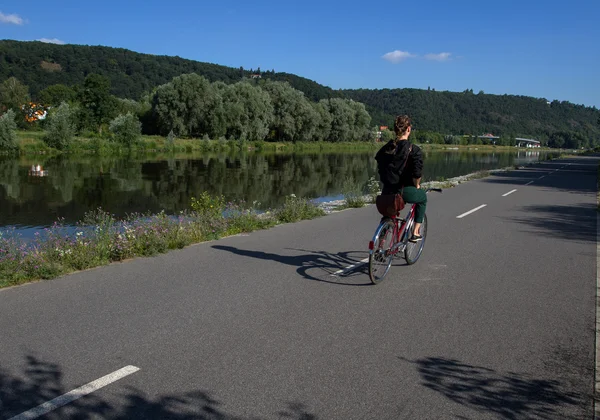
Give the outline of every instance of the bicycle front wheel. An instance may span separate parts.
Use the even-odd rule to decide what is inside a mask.
[[[388,272],[392,263],[393,257],[392,248],[394,244],[394,223],[390,220],[380,223],[376,231],[372,243],[370,244],[369,265],[369,277],[373,284],[377,284],[380,283]]]
[[[410,234],[406,235],[405,259],[407,264],[411,265],[417,262],[424,248],[427,232],[427,218],[425,214],[423,222],[421,226],[420,233],[423,239],[415,243],[408,241],[408,238],[412,235]]]

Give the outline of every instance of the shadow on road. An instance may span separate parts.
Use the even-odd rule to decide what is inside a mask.
[[[127,392],[120,396],[120,401],[111,403],[94,394],[90,394],[44,416],[43,419],[75,419],[79,420],[100,419],[128,420],[132,419],[213,420],[253,420],[259,417],[242,417],[229,415],[220,408],[220,402],[212,398],[208,392],[196,391],[148,398],[141,391],[128,386]],[[42,361],[32,356],[26,356],[26,364],[21,374],[12,375],[0,369],[0,419],[6,419],[22,413],[72,390],[65,388],[62,382],[62,373],[59,365]],[[289,403],[286,409],[276,413],[277,418],[291,420],[317,420],[316,416],[310,414],[302,404]]]
[[[566,240],[582,242],[596,242],[596,228],[597,210],[595,205],[589,204],[582,204],[578,206],[548,205],[535,205],[522,207],[521,210],[532,215],[524,217],[507,217],[506,220],[519,223],[527,226],[535,230],[535,233],[540,233],[547,236],[560,238]]]
[[[501,373],[488,368],[465,364],[452,359],[430,357],[408,362],[416,365],[423,381],[424,386],[443,395],[454,402],[482,413],[491,414],[498,418],[507,419],[552,419],[581,418],[582,413],[573,414],[573,418],[565,415],[564,410],[571,412],[584,410],[581,397],[573,393],[564,391],[561,383],[557,381],[532,378],[527,375],[512,373]]]
[[[562,160],[547,162],[536,165],[528,166],[522,169],[505,172],[498,172],[483,180],[485,183],[500,184],[505,184],[508,186],[523,186],[530,181],[534,182],[533,186],[574,193],[594,193],[598,190],[596,181],[600,159],[588,157],[575,160]],[[538,178],[544,176],[543,180]],[[559,173],[554,171],[559,169]]]
[[[306,254],[300,255],[283,255],[254,250],[248,250],[222,245],[213,245],[213,249],[231,252],[237,255],[264,260],[269,260],[292,266],[297,268],[297,273],[307,279],[340,285],[359,286],[371,285],[371,283],[366,275],[366,265],[362,264],[342,275],[338,276],[333,276],[333,274],[350,266],[358,263],[368,256],[367,252],[361,251],[340,252],[335,254],[324,251],[315,251],[296,249],[292,251],[306,252]]]

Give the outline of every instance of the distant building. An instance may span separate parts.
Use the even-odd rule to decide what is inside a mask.
[[[259,74],[252,74],[250,77],[250,78],[255,79],[260,79],[262,76]]]

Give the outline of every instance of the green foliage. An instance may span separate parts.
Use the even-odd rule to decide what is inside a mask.
[[[236,140],[249,141],[264,140],[269,131],[269,127],[273,119],[273,113],[274,109],[269,95],[258,86],[254,86],[248,82],[240,82],[229,86],[223,91],[223,105],[227,130],[227,138]]]
[[[405,113],[412,115],[415,131],[443,134],[445,144],[468,144],[468,139],[453,136],[478,135],[489,132],[503,137],[498,144],[505,144],[515,137],[535,138],[555,146],[562,145],[570,148],[600,145],[600,110],[557,100],[550,103],[545,99],[511,95],[474,94],[472,88],[459,92],[411,89],[383,89],[333,90],[296,75],[268,71],[262,73],[260,82],[247,82],[258,88],[268,81],[285,82],[312,101],[325,100],[325,104],[311,105],[318,116],[314,123],[312,112],[302,109],[296,114],[299,121],[305,120],[311,123],[294,123],[295,139],[311,141],[311,137],[317,140],[349,141],[362,139],[365,131],[349,129],[352,125],[362,127],[364,114],[355,110],[351,113],[343,106],[334,105],[332,110],[327,103],[337,98],[348,99],[364,104],[374,124],[391,126],[395,115]],[[253,71],[185,60],[177,57],[153,56],[116,48],[50,44],[4,40],[0,42],[0,81],[14,77],[29,87],[34,99],[41,99],[43,90],[57,84],[77,87],[82,113],[77,122],[83,127],[97,131],[118,113],[135,112],[142,120],[144,134],[158,134],[157,119],[150,106],[151,89],[168,83],[182,74],[196,73],[211,82],[215,90],[216,107],[229,85],[246,79]],[[102,101],[94,102],[86,88],[81,87],[92,73],[101,74],[110,79],[109,94],[131,99],[146,98],[139,113],[119,105],[102,106]],[[235,122],[234,115],[248,113],[247,106],[230,103],[230,116],[220,112],[203,120],[213,131],[198,128],[198,138],[206,134],[215,139],[226,134],[225,118]],[[277,110],[275,106],[265,137],[271,132],[270,140],[288,138],[276,131],[270,122],[277,121]],[[228,133],[229,138],[238,138],[245,134],[248,139],[261,136],[247,136],[252,130],[242,130],[248,124],[232,129],[238,134]],[[17,99],[7,101],[22,104],[27,97],[27,90],[18,89]],[[54,103],[71,97],[66,88],[61,88],[65,96],[44,94],[54,98]],[[7,96],[0,88],[0,103]],[[162,128],[161,133],[167,134],[171,128]],[[108,103],[113,97],[103,95]]]
[[[213,218],[222,218],[225,210],[225,200],[222,195],[214,197],[209,194],[208,192],[204,191],[197,198],[193,197],[191,199],[191,207],[194,212],[202,216]]]
[[[311,219],[322,216],[326,213],[323,210],[307,199],[298,197],[294,194],[286,197],[284,205],[275,212],[275,216],[278,221],[285,223],[295,222],[300,220]]]
[[[45,106],[59,106],[63,102],[70,103],[75,100],[76,96],[76,92],[71,88],[67,86],[60,84],[55,84],[48,87],[39,92],[38,97],[40,102]]]
[[[49,146],[61,150],[67,149],[70,145],[75,134],[74,117],[75,113],[72,107],[68,104],[63,102],[59,107],[50,113],[46,127],[46,134],[43,140]]]
[[[17,112],[21,113],[21,106],[27,103],[30,99],[28,86],[24,85],[15,77],[10,77],[0,84],[0,106],[8,110],[12,109]]]
[[[353,208],[358,208],[363,207],[366,203],[361,190],[352,179],[348,179],[344,181],[342,190],[345,200],[347,206]]]
[[[221,97],[208,80],[197,74],[185,74],[174,78],[171,82],[157,88],[152,101],[153,112],[157,117],[157,124],[161,133],[166,134],[171,131],[180,136],[189,136],[202,137],[205,133],[210,136],[217,137],[226,133],[223,125],[224,115]]]
[[[116,99],[110,95],[110,81],[107,77],[96,74],[90,74],[85,79],[79,95],[79,101],[81,105],[81,112],[80,120],[83,127],[101,131],[103,124],[106,124],[114,117],[117,107]]]
[[[11,109],[10,109],[0,117],[0,151],[13,151],[18,148],[17,143],[15,116],[15,112]]]
[[[131,147],[138,143],[141,135],[141,124],[136,116],[129,112],[126,114],[117,116],[110,124],[109,129],[118,143],[128,147]]]

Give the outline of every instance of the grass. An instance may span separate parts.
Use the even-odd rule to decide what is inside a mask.
[[[163,212],[156,214],[132,214],[120,220],[101,209],[88,213],[74,228],[65,226],[60,219],[52,226],[37,234],[32,241],[26,242],[13,231],[0,231],[0,288],[16,285],[41,279],[49,279],[73,272],[141,256],[151,256],[197,243],[246,232],[269,228],[277,224],[319,217],[325,214],[323,210],[307,199],[289,196],[282,208],[262,214],[244,202],[226,202],[222,196],[212,197],[205,193],[191,200],[191,210],[175,216],[168,216]]]
[[[161,153],[196,154],[208,152],[247,152],[260,151],[283,152],[325,152],[329,151],[342,152],[352,152],[376,149],[380,144],[373,142],[298,142],[292,143],[286,142],[247,141],[198,139],[194,138],[185,139],[156,136],[141,136],[137,144],[130,149],[105,137],[92,136],[88,137],[78,136],[74,138],[68,150],[60,151],[48,147],[43,141],[44,131],[18,131],[19,153],[23,155],[34,154],[57,154],[61,153],[74,154],[94,154],[117,155],[128,154],[133,152],[146,154],[151,153]]]

